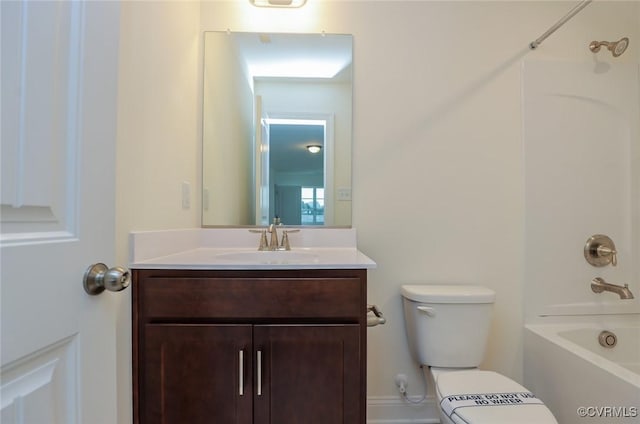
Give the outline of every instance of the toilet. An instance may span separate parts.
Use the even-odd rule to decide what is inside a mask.
[[[483,358],[489,333],[492,306],[495,298],[495,292],[485,287],[466,285],[402,285],[401,290],[407,335],[411,353],[414,358],[433,379],[438,403],[441,424],[557,424],[555,418],[543,402],[518,383],[496,372],[477,369]]]

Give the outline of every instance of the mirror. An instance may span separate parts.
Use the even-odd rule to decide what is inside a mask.
[[[202,226],[266,226],[277,216],[284,225],[305,226],[351,226],[352,67],[352,36],[329,34],[285,34],[206,32],[204,38],[203,113],[203,165]]]

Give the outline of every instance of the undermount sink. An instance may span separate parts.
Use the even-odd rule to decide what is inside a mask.
[[[309,252],[295,251],[240,251],[238,252],[229,252],[216,255],[218,259],[240,262],[279,264],[296,263],[305,263],[312,262],[318,259],[318,255]]]

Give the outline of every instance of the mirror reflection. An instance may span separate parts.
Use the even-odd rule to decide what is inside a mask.
[[[351,226],[352,47],[352,37],[348,35],[320,34],[282,34],[206,32],[204,42],[203,146],[202,226],[236,226],[269,225],[277,216],[284,225],[303,225]]]

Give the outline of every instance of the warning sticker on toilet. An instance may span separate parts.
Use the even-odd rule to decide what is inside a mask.
[[[513,392],[509,393],[497,393],[475,394],[465,394],[448,396],[443,398],[441,402],[441,406],[444,412],[450,417],[456,409],[463,407],[497,406],[510,405],[543,404],[541,400],[537,398],[530,392]]]

